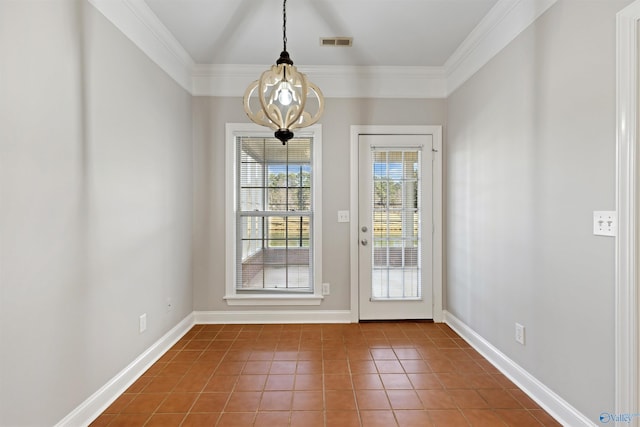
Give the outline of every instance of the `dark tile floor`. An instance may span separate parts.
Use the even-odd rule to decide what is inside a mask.
[[[299,325],[196,325],[95,421],[91,426],[243,426],[293,427],[408,426],[559,426],[550,416],[463,340],[444,324],[413,322]]]

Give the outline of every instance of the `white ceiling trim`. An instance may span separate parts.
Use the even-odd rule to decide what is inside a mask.
[[[446,79],[442,67],[368,67],[346,66],[300,66],[299,70],[307,75],[309,79],[321,89],[325,97],[332,98],[446,98]],[[196,65],[193,71],[193,79],[192,94],[198,96],[241,96],[252,81],[256,80],[267,69],[269,65]]]
[[[461,44],[446,62],[444,67],[447,78],[447,94],[450,94],[460,86],[488,62],[558,0],[499,0],[478,25]]]
[[[110,21],[154,62],[187,91],[192,92],[192,71],[196,64],[188,53],[158,18],[143,0],[87,0]]]
[[[321,66],[299,67],[301,71],[307,73],[311,81],[320,87],[326,97],[347,98],[445,98],[468,79],[558,0],[499,0],[496,4],[442,67],[391,67]],[[164,71],[193,96],[241,96],[248,85],[266,69],[268,65],[217,65],[197,64],[147,5],[144,0],[87,0],[97,9]]]

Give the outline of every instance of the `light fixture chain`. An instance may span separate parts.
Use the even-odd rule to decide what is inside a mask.
[[[283,0],[283,50],[285,51],[287,50],[286,46],[287,44],[286,25],[287,20],[286,11],[286,1],[288,0]]]
[[[307,80],[305,75],[297,71],[287,51],[287,42],[286,25],[287,21],[286,8],[287,0],[283,0],[283,22],[282,26],[283,34],[283,49],[274,66],[262,73],[259,80],[252,83],[247,89],[243,98],[244,109],[249,118],[257,124],[275,129],[274,136],[284,144],[294,137],[293,129],[311,126],[318,121],[324,110],[324,98],[319,88]],[[305,111],[307,97],[316,98],[311,111]]]

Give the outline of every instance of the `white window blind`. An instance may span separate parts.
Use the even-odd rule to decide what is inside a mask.
[[[419,151],[414,148],[405,149],[376,147],[372,151],[373,186],[371,195],[374,223],[372,261],[372,298],[377,299],[421,299],[421,237],[420,214],[421,210],[420,189],[421,184]]]
[[[276,138],[236,137],[237,176],[236,243],[236,292],[313,292],[313,207],[312,182],[313,178],[312,137],[291,139],[285,146]]]

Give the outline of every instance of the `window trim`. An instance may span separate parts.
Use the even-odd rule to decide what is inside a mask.
[[[236,138],[240,136],[272,137],[273,133],[264,127],[251,123],[226,123],[225,148],[225,246],[226,250],[225,271],[225,294],[224,299],[228,305],[263,306],[271,305],[275,306],[292,305],[319,305],[324,298],[321,292],[322,272],[322,127],[317,124],[297,131],[296,135],[313,137],[312,187],[313,225],[313,254],[312,258],[313,268],[313,293],[275,293],[271,292],[242,294],[236,293],[236,211],[237,207],[236,200],[237,161]]]

